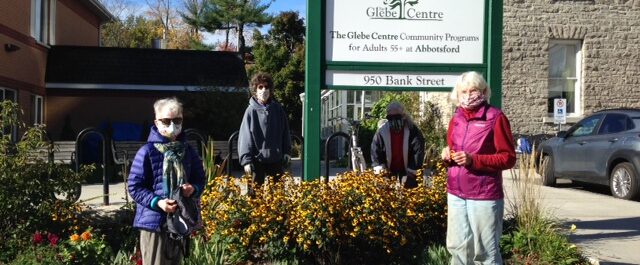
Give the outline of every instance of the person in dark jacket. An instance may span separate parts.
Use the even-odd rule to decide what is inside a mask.
[[[416,175],[418,170],[422,167],[424,156],[424,137],[419,129],[408,116],[405,111],[403,106],[397,102],[393,102],[388,105],[386,120],[378,129],[375,134],[371,146],[371,159],[374,173],[378,174],[386,169],[392,176],[396,176],[402,185],[407,188],[412,188],[417,187]]]
[[[487,100],[490,96],[490,89],[482,76],[476,72],[466,72],[461,75],[451,93],[451,100],[456,103],[457,107],[448,127],[447,140],[448,146],[442,150],[442,158],[450,165],[448,169],[447,190],[448,194],[447,203],[448,214],[447,235],[447,248],[452,256],[451,264],[502,264],[499,242],[502,231],[504,205],[502,179],[502,171],[514,167],[516,160],[513,138],[508,119],[499,109],[488,104]]]
[[[290,158],[289,153],[291,149],[291,143],[288,120],[285,112],[281,105],[273,98],[273,82],[271,76],[265,73],[258,73],[252,77],[250,84],[251,96],[249,100],[249,105],[244,114],[239,132],[238,145],[238,151],[240,163],[243,167],[246,174],[254,176],[253,182],[261,186],[265,180],[265,176],[272,176],[276,182],[284,172],[284,165],[289,162]]]
[[[128,190],[131,196],[136,203],[136,213],[133,226],[140,229],[140,248],[144,265],[154,264],[158,265],[171,264],[179,264],[181,259],[180,255],[171,258],[164,254],[168,239],[162,228],[166,220],[167,213],[174,213],[177,209],[177,204],[175,200],[169,199],[170,191],[179,186],[183,196],[195,198],[200,196],[204,188],[205,178],[202,161],[193,147],[186,143],[186,138],[182,131],[183,112],[181,103],[175,98],[157,100],[154,105],[155,120],[148,137],[147,144],[141,147],[137,153],[131,167],[131,171],[128,180]]]

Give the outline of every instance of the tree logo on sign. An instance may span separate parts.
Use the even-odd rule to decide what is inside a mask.
[[[413,6],[417,4],[418,0],[388,0],[383,3],[384,4],[388,6],[393,10],[394,9],[399,8],[399,19],[405,19],[405,12],[402,11],[404,11],[406,6],[408,5]]]
[[[419,2],[419,0],[383,0],[383,6],[373,7],[368,7],[366,10],[366,15],[372,19],[387,19],[418,20],[422,20],[443,21],[445,14],[441,11],[434,11],[420,10],[415,7]]]

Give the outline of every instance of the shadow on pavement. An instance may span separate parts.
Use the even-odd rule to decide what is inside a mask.
[[[570,222],[576,225],[578,229],[601,230],[601,231],[614,230],[610,233],[586,234],[578,235],[574,234],[570,236],[573,242],[579,243],[582,242],[606,239],[612,238],[621,239],[640,236],[640,217],[629,217],[631,218],[608,219],[604,220],[584,221]]]
[[[562,180],[558,180],[558,182],[556,186],[558,188],[563,188],[580,190],[588,192],[611,196],[611,194],[610,190],[608,186],[588,183],[578,181]]]

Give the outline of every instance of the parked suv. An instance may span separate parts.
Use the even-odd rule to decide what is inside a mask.
[[[566,178],[578,181],[605,185],[609,186],[614,197],[625,199],[640,199],[640,109],[611,109],[597,112],[583,119],[566,131],[559,131],[557,136],[542,142],[539,149],[542,153],[542,172],[543,185],[554,186],[557,178]]]

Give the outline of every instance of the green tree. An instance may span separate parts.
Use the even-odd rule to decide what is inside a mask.
[[[263,36],[259,31],[255,30],[253,37],[254,41],[253,52],[255,61],[255,65],[249,69],[249,73],[264,72],[271,73],[273,77],[275,89],[274,96],[283,106],[289,115],[289,121],[291,129],[297,132],[301,132],[302,105],[299,97],[300,93],[304,92],[304,78],[305,74],[304,65],[305,58],[304,53],[304,38],[305,28],[303,20],[299,16],[297,12],[290,11],[279,14],[273,21],[272,27],[267,34]]]
[[[162,37],[162,24],[158,21],[154,21],[141,16],[130,15],[124,21],[115,21],[104,24],[100,30],[103,46],[110,47],[144,48],[151,48],[152,40],[157,39]]]
[[[244,32],[247,28],[254,27],[259,27],[267,24],[271,22],[272,17],[264,12],[270,6],[271,2],[263,5],[260,0],[206,0],[203,4],[201,12],[195,12],[189,11],[185,14],[188,19],[184,21],[194,27],[198,27],[209,32],[214,32],[217,30],[226,30],[226,38],[225,47],[228,46],[229,30],[235,30],[238,36],[238,53],[244,54],[246,47],[246,42],[244,36]]]

